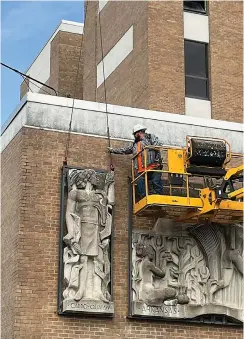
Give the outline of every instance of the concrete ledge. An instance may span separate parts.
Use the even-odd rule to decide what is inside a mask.
[[[242,322],[243,320],[243,314],[242,309],[235,309],[235,308],[222,305],[215,304],[197,305],[190,304],[186,305],[181,305],[169,306],[165,305],[159,306],[149,306],[141,302],[133,302],[132,305],[133,316],[141,316],[154,317],[176,319],[181,319],[194,318],[201,315],[213,314],[220,315],[226,315]]]
[[[243,132],[244,128],[243,124],[217,120],[199,118],[176,114],[112,105],[107,105],[107,113],[105,104],[39,94],[33,93],[27,93],[26,97],[22,100],[18,108],[10,118],[3,128],[2,135],[2,151],[23,126],[66,132],[69,130],[69,125],[73,105],[73,110],[71,132],[81,134],[91,135],[97,137],[107,137],[107,116],[108,118],[111,138],[122,140],[132,140],[132,129],[134,124],[140,123],[146,125],[150,133],[154,133],[163,141],[165,145],[185,146],[185,139],[186,135],[191,135],[224,138],[230,142],[233,152],[243,153]]]
[[[114,306],[113,302],[109,302],[107,303],[99,301],[93,300],[85,300],[83,299],[79,301],[78,302],[74,300],[67,300],[63,301],[63,313],[68,313],[73,312],[77,313],[104,314],[108,314],[112,315],[114,312]]]

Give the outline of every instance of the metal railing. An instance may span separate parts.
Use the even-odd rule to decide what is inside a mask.
[[[152,172],[158,172],[160,173],[169,175],[170,174],[179,174],[179,172],[175,171],[169,171],[168,169],[148,169],[147,158],[148,160],[148,150],[152,150],[160,152],[166,151],[167,152],[169,148],[168,147],[156,146],[146,146],[145,148],[136,154],[132,157],[132,178],[133,200],[133,204],[137,203],[136,202],[136,183],[139,179],[140,178],[144,176],[145,186],[145,196],[146,198],[150,194],[148,184],[149,175],[148,174]],[[143,158],[144,171],[140,173],[137,174],[134,167],[134,163],[141,153],[143,156],[144,160]],[[187,198],[189,198],[189,178],[190,174],[188,173],[181,173],[182,175],[186,177],[186,187],[182,186],[177,186],[177,189],[185,189]],[[163,156],[163,161],[158,166],[162,165],[164,167],[168,168],[168,161],[165,161]],[[170,184],[168,185],[163,185],[164,188],[169,188],[170,195],[172,195],[172,185]],[[182,148],[174,148],[174,150],[185,150]]]
[[[168,188],[168,194],[162,194],[165,196],[176,196],[173,193],[176,189],[184,191],[184,196],[181,191],[181,196],[185,197],[189,200],[191,196],[195,196],[199,197],[199,191],[203,188],[207,186],[205,179],[213,180],[209,174],[209,176],[203,175],[195,175],[187,172],[185,166],[187,162],[187,152],[185,148],[177,147],[171,148],[163,146],[146,146],[145,148],[133,156],[131,161],[132,169],[132,179],[131,183],[132,185],[133,205],[143,198],[136,199],[136,193],[139,193],[136,189],[137,181],[142,177],[144,177],[145,187],[145,195],[146,199],[150,194],[149,187],[149,173],[153,172],[157,172],[162,173],[163,178],[166,174],[168,180],[168,184],[163,183],[162,189]],[[151,150],[157,151],[161,153],[166,152],[168,156],[168,151],[173,149],[174,150],[183,152],[183,157],[182,161],[184,164],[184,171],[179,172],[177,169],[172,171],[172,170],[169,171],[169,160],[167,156],[163,155],[161,163],[158,164],[162,166],[162,169],[151,169],[147,167],[151,164],[147,164],[148,155],[148,151]],[[179,185],[172,185],[169,177],[173,174],[177,174],[182,175],[183,186]],[[134,163],[141,154],[143,157],[143,165],[144,169],[143,172],[138,173],[138,172],[135,168]],[[224,165],[235,159],[243,159],[243,154],[236,153],[232,153],[228,152],[228,161],[225,161]],[[194,182],[190,182],[191,178]],[[200,182],[202,177],[202,182]]]

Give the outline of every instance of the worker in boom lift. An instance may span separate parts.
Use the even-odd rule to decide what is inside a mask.
[[[145,170],[144,165],[144,154],[143,149],[147,146],[162,146],[162,144],[155,135],[146,133],[146,127],[142,125],[136,124],[133,129],[134,141],[126,147],[114,149],[110,147],[108,147],[109,152],[116,154],[131,154],[136,155],[137,153],[142,152],[137,156],[134,160],[134,166],[135,176],[139,176]],[[147,154],[147,169],[153,170],[160,170],[162,165],[161,164],[161,155],[159,150],[153,149],[148,149]],[[152,190],[148,194],[162,194],[162,172],[148,172],[148,179],[150,182]],[[142,198],[146,195],[145,184],[145,175],[141,175],[136,182],[140,198]]]

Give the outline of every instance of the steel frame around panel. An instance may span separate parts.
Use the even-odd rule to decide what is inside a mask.
[[[59,266],[58,279],[57,302],[57,314],[64,316],[71,316],[90,317],[95,316],[101,318],[112,318],[115,314],[98,313],[72,312],[62,312],[62,297],[63,287],[62,283],[63,279],[63,239],[65,220],[65,206],[66,202],[65,195],[65,191],[68,190],[67,179],[67,174],[70,169],[84,170],[84,167],[79,167],[66,165],[61,168],[61,183],[60,188],[61,186],[60,205],[60,217],[59,240]],[[113,205],[112,224],[110,246],[110,252],[111,274],[110,286],[111,296],[111,301],[114,302],[113,287],[113,281],[114,277],[113,270],[113,262],[114,240],[114,207]],[[95,171],[101,173],[107,173],[108,171],[94,168]]]

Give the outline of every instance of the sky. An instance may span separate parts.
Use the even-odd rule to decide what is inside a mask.
[[[84,5],[83,1],[5,1],[1,0],[1,62],[2,62],[24,73],[34,60],[57,27],[62,19],[71,21],[84,22]],[[1,126],[5,122],[12,113],[20,101],[20,85],[24,79],[21,76],[1,66]]]

